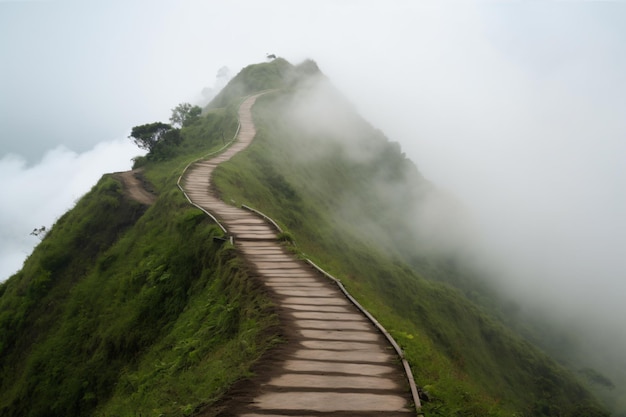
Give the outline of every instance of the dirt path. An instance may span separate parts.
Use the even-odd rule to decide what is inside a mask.
[[[253,266],[260,279],[270,290],[276,302],[287,342],[276,349],[255,368],[256,377],[237,384],[220,406],[209,411],[208,415],[251,417],[302,416],[412,416],[410,393],[404,372],[391,345],[365,316],[351,303],[337,287],[306,263],[287,253],[277,241],[277,231],[252,212],[228,205],[210,193],[210,175],[216,166],[246,147],[252,140],[256,132],[251,115],[251,108],[258,96],[253,96],[244,101],[239,110],[241,127],[237,142],[218,157],[194,164],[185,174],[183,188],[192,201],[214,215],[234,237],[235,244]]]
[[[145,181],[141,174],[141,169],[132,170],[123,172],[118,172],[111,175],[121,180],[124,188],[124,192],[131,198],[143,204],[149,205],[153,204],[156,199],[155,195],[147,190]]]

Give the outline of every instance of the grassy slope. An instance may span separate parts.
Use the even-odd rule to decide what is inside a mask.
[[[269,88],[292,87],[317,69],[311,61],[296,69],[283,60],[248,67],[207,107],[209,114],[198,123],[185,128],[183,145],[164,151],[167,161],[139,160],[160,198],[149,210],[125,198],[115,178],[106,177],[68,213],[61,218],[18,273],[0,287],[0,415],[188,415],[217,398],[231,382],[247,373],[251,362],[275,341],[270,330],[275,323],[268,301],[254,284],[231,249],[212,241],[218,230],[175,189],[176,179],[188,161],[222,145],[222,137],[230,138],[236,126],[233,116],[242,95]],[[462,282],[441,260],[424,251],[412,258],[411,233],[402,227],[402,206],[429,188],[398,148],[365,124],[360,124],[356,140],[366,140],[371,158],[355,162],[333,134],[305,131],[277,116],[289,112],[290,94],[262,98],[255,110],[260,135],[247,152],[218,171],[221,190],[227,198],[251,204],[278,219],[295,237],[301,250],[343,280],[351,291],[386,325],[405,348],[419,384],[429,391],[432,400],[424,405],[429,415],[461,416],[542,415],[597,415],[587,394],[547,358],[510,333],[455,290],[438,282]],[[371,198],[372,180],[408,179],[413,191],[388,196],[391,204]],[[372,215],[382,210],[389,215],[372,222]],[[303,153],[316,157],[303,161],[295,155]]]
[[[190,206],[175,185],[177,177],[190,159],[222,145],[221,131],[232,137],[236,125],[232,111],[221,110],[212,113],[184,132],[186,139],[184,146],[172,151],[173,159],[158,163],[146,163],[145,174],[160,195],[149,209],[125,198],[120,182],[107,175],[70,211],[59,220],[26,262],[23,269],[0,287],[0,416],[132,415],[188,415],[198,408],[215,400],[234,381],[248,372],[249,366],[273,341],[270,329],[275,323],[267,300],[247,275],[247,271],[231,247],[212,240],[222,232],[200,211]]]
[[[348,154],[355,149],[344,142],[355,142],[355,137],[342,137],[342,133],[300,123],[290,115],[300,99],[301,89],[262,97],[254,110],[259,132],[250,149],[218,169],[215,179],[225,198],[256,207],[274,218],[294,235],[300,249],[344,282],[349,289],[391,332],[405,348],[419,385],[428,390],[433,400],[424,404],[428,415],[464,416],[507,415],[550,416],[605,415],[585,390],[565,371],[539,351],[513,334],[456,290],[442,283],[460,280],[443,261],[429,255],[411,257],[412,265],[402,260],[420,244],[407,238],[397,204],[411,194],[419,205],[420,195],[431,189],[395,146],[363,122],[354,121],[357,132],[356,144],[371,151],[355,160]],[[382,183],[396,184],[405,183],[405,191],[380,201],[372,197],[372,190]]]

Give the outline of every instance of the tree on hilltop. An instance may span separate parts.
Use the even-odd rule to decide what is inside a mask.
[[[181,128],[188,125],[192,122],[196,120],[200,115],[202,110],[199,106],[193,106],[188,103],[181,103],[172,110],[172,116],[170,117],[170,121],[175,128]]]
[[[168,159],[176,153],[175,148],[181,144],[183,140],[181,132],[181,128],[190,124],[198,119],[202,110],[199,106],[193,106],[188,103],[182,103],[172,109],[171,124],[156,122],[141,125],[133,127],[129,136],[139,148],[147,150],[146,160],[163,160]]]
[[[172,131],[172,126],[161,122],[150,123],[133,127],[130,136],[129,136],[139,148],[147,150],[151,152],[159,141],[164,140],[169,131]]]

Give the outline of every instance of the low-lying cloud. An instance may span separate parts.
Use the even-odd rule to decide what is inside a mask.
[[[34,229],[43,226],[49,229],[62,214],[73,206],[78,199],[93,187],[103,173],[129,170],[132,164],[131,158],[141,153],[131,141],[125,138],[101,143],[90,150],[80,154],[61,146],[47,152],[43,158],[35,165],[29,166],[24,158],[13,154],[6,155],[0,161],[0,187],[5,197],[0,202],[0,281],[4,280],[21,268],[23,262],[38,242],[38,238],[30,234]]]
[[[432,200],[430,214],[415,219],[416,228],[428,231],[439,247],[465,240],[468,255],[485,271],[484,276],[508,296],[518,301],[523,312],[536,313],[543,321],[562,324],[582,349],[582,359],[616,380],[626,380],[619,370],[626,368],[626,338],[622,321],[626,314],[623,298],[626,293],[626,128],[626,82],[626,60],[621,52],[626,33],[613,18],[626,10],[615,4],[579,4],[571,6],[535,3],[508,7],[461,7],[454,12],[442,7],[418,8],[421,14],[393,15],[396,27],[414,27],[409,38],[370,23],[372,39],[386,47],[377,51],[370,42],[351,43],[350,57],[341,59],[323,51],[315,58],[323,72],[355,104],[361,114],[393,141],[398,141],[426,178],[449,194],[464,210],[441,208],[449,205]],[[319,115],[332,122],[329,109],[322,101],[298,116],[305,127],[315,127]],[[471,219],[471,226],[449,236],[462,211]],[[324,128],[328,133],[345,130],[346,119]],[[362,150],[354,149],[355,159],[363,160]]]
[[[313,1],[224,2],[216,4],[191,0],[182,2],[126,2],[96,6],[89,2],[28,2],[28,6],[0,3],[0,46],[5,72],[1,73],[0,124],[4,138],[11,138],[0,150],[3,189],[1,234],[11,237],[1,241],[1,269],[16,254],[28,252],[34,237],[28,235],[33,228],[49,224],[98,178],[85,179],[85,190],[73,192],[58,177],[70,178],[59,164],[73,165],[86,156],[58,149],[30,168],[19,158],[6,156],[6,152],[21,153],[31,162],[60,143],[82,151],[132,125],[167,119],[168,110],[192,98],[225,63],[235,71],[243,65],[263,60],[268,51],[296,63],[310,57],[369,122],[402,147],[426,178],[455,197],[474,220],[472,249],[490,268],[493,281],[529,310],[543,310],[545,315],[585,330],[582,334],[598,351],[589,358],[602,356],[623,364],[626,348],[622,320],[626,313],[622,299],[626,291],[624,256],[626,252],[626,109],[625,5],[620,2],[517,2]],[[39,212],[45,193],[59,210],[47,218]],[[444,212],[434,203],[432,213],[437,217]],[[15,207],[6,200],[25,202]],[[65,203],[53,200],[63,193]]]

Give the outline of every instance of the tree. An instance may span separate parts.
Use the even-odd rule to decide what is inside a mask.
[[[188,103],[181,103],[172,110],[172,116],[170,117],[170,121],[174,127],[179,128],[183,127],[188,125],[194,121],[201,115],[202,109],[198,106],[193,106]]]
[[[43,240],[47,232],[47,230],[45,226],[41,226],[40,228],[34,228],[30,235],[32,235],[40,238],[40,240]]]
[[[176,152],[175,148],[181,144],[183,139],[180,133],[180,129],[169,129],[157,143],[155,143],[149,154],[147,156],[149,160],[166,160],[172,157]]]
[[[165,137],[167,133],[171,131],[172,127],[171,125],[159,122],[151,123],[133,127],[129,138],[133,139],[134,143],[140,148],[145,150],[152,151],[157,143]]]

